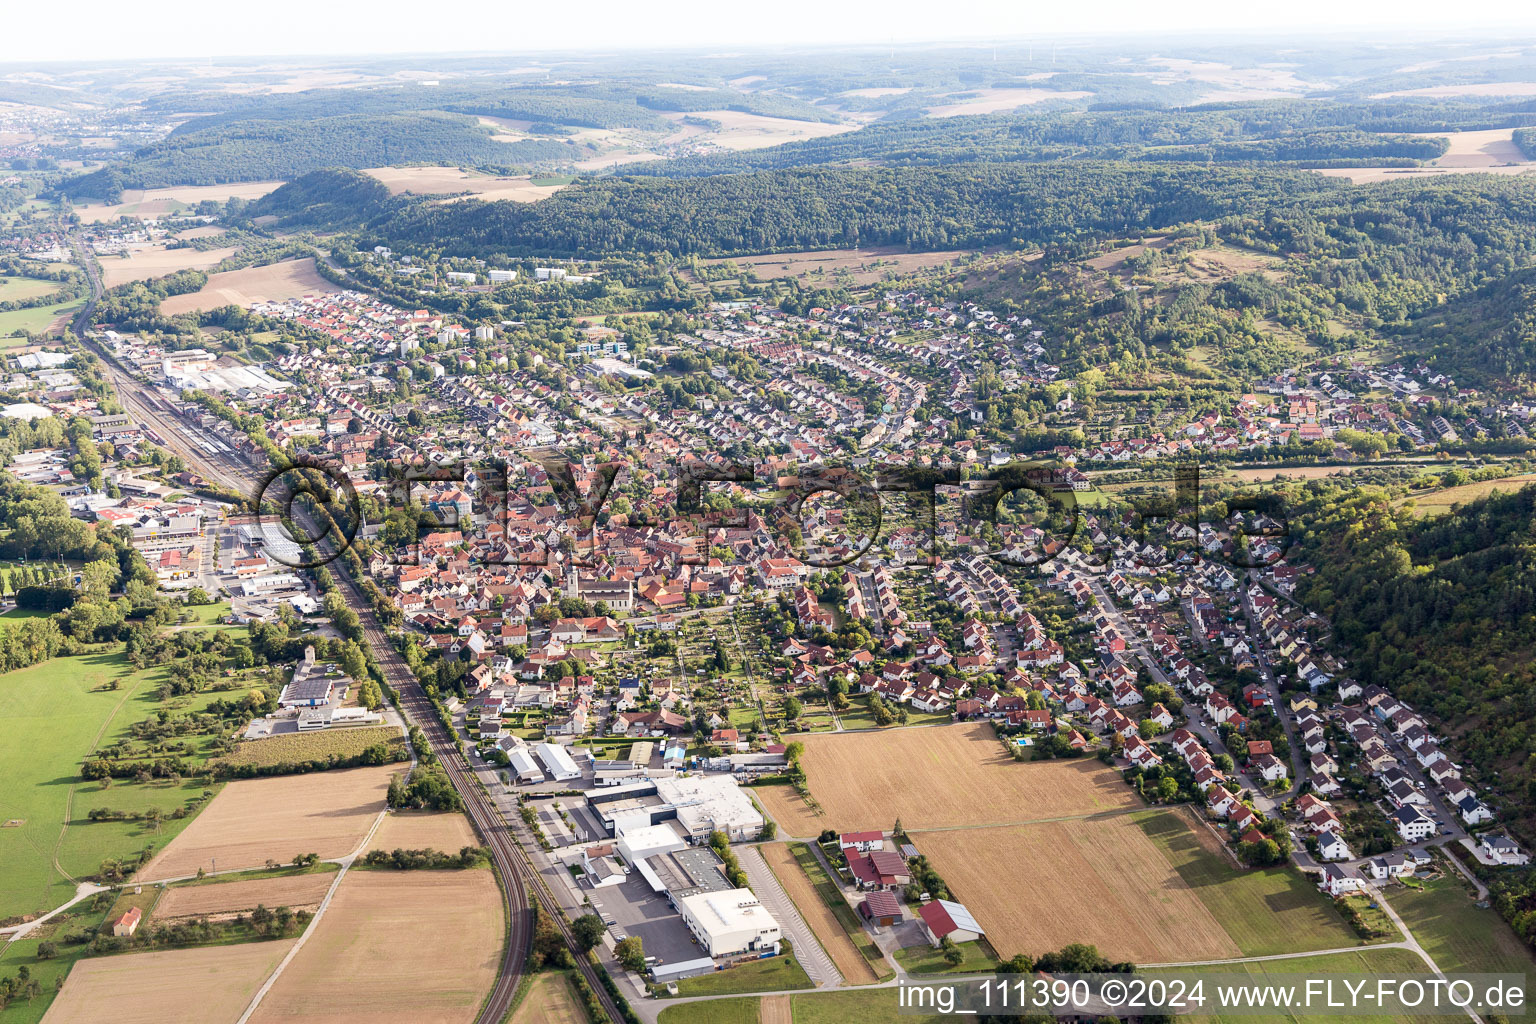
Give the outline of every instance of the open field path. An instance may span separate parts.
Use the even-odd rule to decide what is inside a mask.
[[[255,994],[236,1024],[246,1024],[272,987],[318,927],[321,919],[329,907],[338,888],[355,860],[368,850],[375,835],[389,813],[388,809],[378,813],[372,826],[358,847],[350,854],[339,861],[341,866],[315,913],[304,931]]]
[[[64,869],[59,859],[59,854],[72,817],[73,798],[79,785],[78,780],[71,783],[67,794],[63,820],[51,857],[53,867],[62,876],[70,882],[78,884],[77,880]],[[124,693],[105,720],[91,744],[90,753],[94,754],[99,747],[103,738],[126,702],[138,692],[138,687],[144,683],[142,679],[136,684],[126,689]]]
[[[80,902],[101,892],[107,891],[113,887],[78,882],[75,896],[65,903],[31,921],[0,929],[0,934],[8,935],[8,941],[14,941],[22,938],[36,928]]]

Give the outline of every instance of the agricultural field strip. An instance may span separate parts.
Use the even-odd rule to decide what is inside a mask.
[[[830,907],[825,904],[790,852],[788,845],[783,843],[758,847],[763,860],[845,981],[851,984],[866,984],[878,980],[872,968],[855,945]]]
[[[156,921],[240,912],[262,905],[270,907],[287,906],[295,909],[318,905],[331,883],[334,872],[316,873],[251,878],[213,884],[169,886],[155,905],[153,917]]]
[[[388,814],[386,809],[379,812],[367,834],[355,850],[341,861],[341,866],[317,909],[306,928],[254,995],[245,1010],[235,1024],[246,1024],[285,969],[314,932],[329,906],[337,890],[355,859],[366,851]]]

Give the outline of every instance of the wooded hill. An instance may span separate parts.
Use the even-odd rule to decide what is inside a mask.
[[[1304,510],[1301,550],[1318,571],[1300,586],[1299,595],[1308,605],[1331,616],[1352,674],[1363,683],[1379,685],[1445,724],[1459,753],[1507,804],[1499,816],[1530,843],[1536,839],[1536,603],[1536,486],[1487,498],[1445,516],[1417,520],[1376,489],[1328,492]]]
[[[555,162],[569,158],[570,146],[552,140],[495,141],[492,131],[468,115],[437,112],[377,114],[350,114],[307,121],[238,121],[170,137],[137,151],[128,161],[66,180],[57,187],[62,195],[119,202],[122,190],[294,178],[316,169],[338,166],[360,168],[423,162],[516,167],[536,162]]]
[[[537,204],[467,201],[441,205],[415,204],[371,228],[376,234],[403,242],[435,245],[454,255],[557,255],[581,257],[647,253],[721,255],[880,245],[922,250],[1035,244],[1090,233],[1121,235],[1196,220],[1212,219],[1297,196],[1326,192],[1340,185],[1303,172],[1073,163],[1044,165],[997,164],[879,169],[803,169],[690,179],[607,178],[580,182]]]

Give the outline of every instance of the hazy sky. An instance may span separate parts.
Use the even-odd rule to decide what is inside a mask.
[[[1407,30],[1460,31],[1499,27],[1536,34],[1536,5],[1526,0],[1293,0],[1280,4],[1240,3],[1229,0],[1100,0],[1043,4],[1033,0],[672,0],[453,0],[443,3],[402,0],[339,3],[335,0],[142,0],[77,0],[63,9],[24,0],[3,0],[0,16],[0,61],[315,54],[402,53],[571,49],[738,47],[814,43],[875,43],[1014,38],[1065,33],[1108,35],[1199,32],[1346,31],[1363,39]]]

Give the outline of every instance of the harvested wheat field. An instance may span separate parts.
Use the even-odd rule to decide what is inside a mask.
[[[257,267],[253,267],[210,275],[206,285],[197,292],[169,297],[161,303],[161,312],[168,316],[197,311],[209,310],[228,305],[248,307],[259,301],[277,301],[309,295],[338,293],[343,290],[317,274],[313,257]]]
[[[110,288],[128,282],[164,276],[180,270],[189,269],[206,270],[239,251],[238,247],[225,247],[201,251],[194,248],[169,249],[161,246],[153,246],[135,252],[127,258],[103,257],[100,261],[105,286]]]
[[[156,904],[153,916],[157,924],[173,918],[237,913],[251,910],[260,904],[270,908],[285,906],[295,909],[313,909],[319,905],[334,879],[335,871],[323,871],[303,874],[239,880],[230,882],[175,886],[167,889]]]
[[[184,1024],[227,1024],[238,1019],[258,988],[293,944],[294,939],[183,950],[148,952],[85,959],[76,964],[43,1020],[48,1024],[110,1020],[118,1024],[162,1024],[168,1020]]]
[[[785,843],[771,843],[758,846],[763,858],[801,915],[848,984],[853,985],[872,984],[879,980],[868,961],[854,945],[848,934],[812,885]]]
[[[82,223],[96,223],[115,220],[123,216],[150,219],[180,213],[205,200],[223,203],[232,198],[257,199],[275,190],[284,183],[279,181],[268,181],[206,186],[181,186],[146,190],[132,189],[124,191],[119,204],[82,206],[75,208]]]
[[[394,811],[387,815],[370,844],[370,850],[392,851],[396,849],[434,849],[449,853],[456,853],[467,845],[481,845],[467,818],[459,813],[402,812]]]
[[[1141,806],[1138,799],[1116,772],[1094,760],[1057,760],[1035,763],[1015,762],[1004,750],[988,723],[970,723],[932,727],[804,735],[796,738],[805,745],[801,763],[806,770],[810,791],[826,812],[824,822],[812,832],[790,829],[796,835],[812,835],[829,826],[840,830],[890,828],[898,816],[907,828],[1010,824],[1119,811]]]
[[[367,835],[379,813],[384,810],[389,778],[402,768],[392,765],[262,779],[238,780],[227,785],[185,830],[140,871],[140,880],[188,876],[217,862],[217,870],[262,867],[269,858],[285,864],[297,855],[315,852],[323,859],[339,858],[353,852]]]
[[[379,1019],[379,1007],[389,1007],[389,1018],[419,1024],[456,1024],[473,1021],[497,974],[504,932],[500,893],[491,870],[354,871],[346,877],[308,942],[281,975],[252,1017],[252,1024],[264,1024],[300,1020],[307,1024],[352,1024]],[[430,950],[431,956],[400,957],[401,950]]]
[[[408,193],[420,195],[471,193],[474,198],[533,202],[549,197],[565,185],[535,185],[529,176],[501,177],[468,172],[458,167],[423,167],[395,167],[373,168],[364,171],[388,187],[392,195]]]
[[[824,829],[833,826],[828,818],[811,807],[792,786],[785,784],[754,786],[750,791],[751,795],[777,824],[781,836],[801,838],[815,837]]]
[[[972,910],[998,954],[1005,958],[1021,952],[1037,955],[1072,942],[1092,943],[1112,959],[1143,963],[1227,958],[1243,955],[1236,943],[1129,814],[1111,817],[1008,827],[916,833],[912,840],[950,887],[954,897]]]
[[[792,997],[789,995],[763,996],[759,1006],[759,1024],[792,1024]]]

